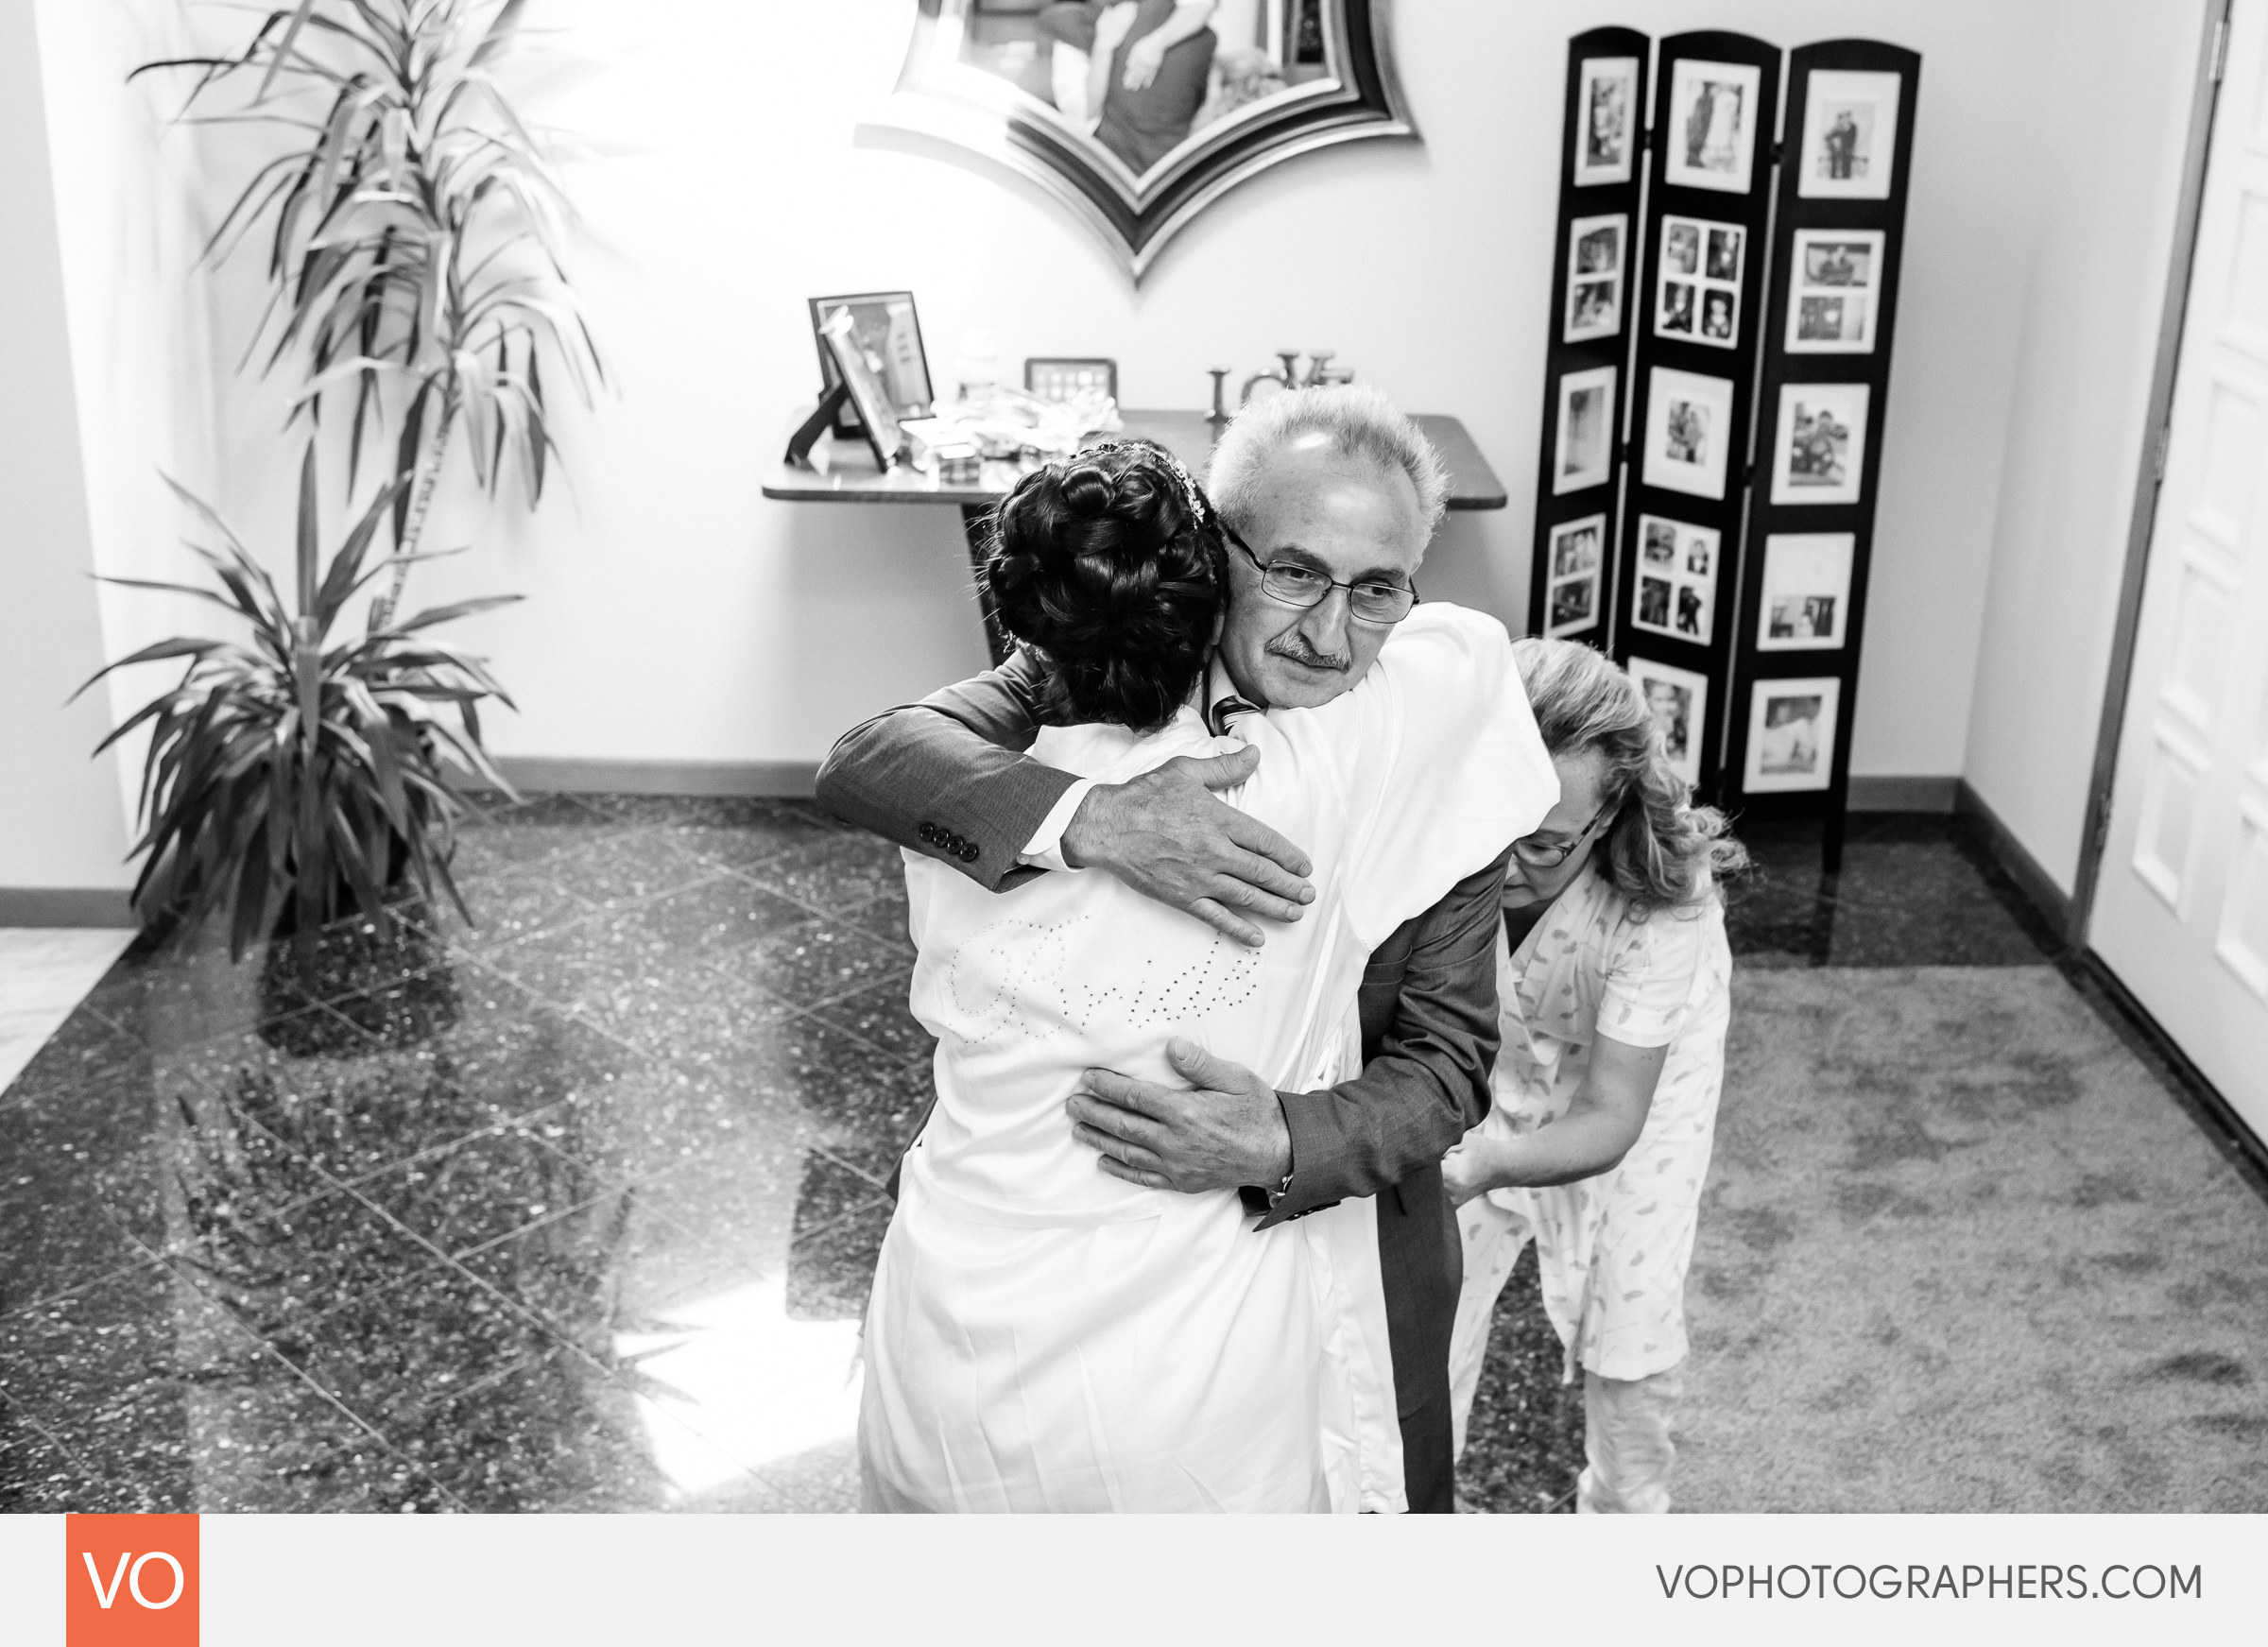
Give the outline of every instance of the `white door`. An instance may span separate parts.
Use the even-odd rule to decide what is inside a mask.
[[[2268,0],[2235,0],[2214,124],[2166,455],[2089,942],[2257,1133],[2268,1137]]]

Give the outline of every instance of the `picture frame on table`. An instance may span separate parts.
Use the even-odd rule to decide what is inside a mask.
[[[1801,197],[1888,199],[1894,187],[1895,145],[1903,77],[1895,72],[1817,70],[1809,77],[1798,164],[1797,193]]]
[[[1699,785],[1710,685],[1707,676],[1632,655],[1625,667],[1638,687],[1661,735],[1665,757],[1675,774],[1689,785]]]
[[[1824,791],[1831,787],[1839,718],[1840,678],[1825,678],[1758,679],[1753,684],[1742,787],[1749,794]]]
[[[1654,366],[1649,379],[1642,477],[1645,485],[1719,501],[1725,497],[1729,448],[1735,436],[1732,427],[1733,382],[1727,379]]]
[[[1840,650],[1844,645],[1850,603],[1849,594],[1855,551],[1855,535],[1845,533],[1769,534],[1765,540],[1756,643],[1758,651]]]
[[[849,393],[849,406],[857,414],[857,433],[863,435],[881,471],[892,469],[904,439],[894,403],[858,337],[856,318],[845,308],[833,312],[820,328],[820,339]]]
[[[1630,616],[1633,627],[1704,647],[1711,643],[1721,541],[1720,531],[1659,516],[1641,515]]]
[[[1638,126],[1637,87],[1640,64],[1636,57],[1584,59],[1578,74],[1578,132],[1573,156],[1573,187],[1629,182],[1633,175]]]
[[[1755,139],[1760,117],[1761,68],[1685,58],[1675,64],[1670,97],[1670,128],[1663,179],[1668,184],[1738,194],[1750,192]]]
[[[852,316],[854,337],[897,420],[928,417],[936,398],[913,294],[909,291],[885,291],[808,298],[810,322],[820,360],[823,388],[831,392],[842,379],[822,331],[834,313],[846,312]],[[859,433],[851,407],[847,406],[837,414],[833,433],[849,437]]]
[[[1875,347],[1879,287],[1886,236],[1882,231],[1796,229],[1793,236],[1785,352],[1794,353],[1871,353]]]
[[[1028,357],[1023,361],[1022,379],[1025,391],[1043,401],[1061,402],[1083,390],[1094,389],[1115,401],[1117,394],[1117,369],[1115,360],[1108,357]]]
[[[1870,387],[1864,384],[1782,383],[1775,430],[1770,501],[1775,505],[1847,505],[1860,503],[1866,445]]]
[[[1607,483],[1611,475],[1617,368],[1610,365],[1562,374],[1557,386],[1553,489],[1555,496]]]
[[[1570,226],[1563,342],[1572,343],[1612,336],[1621,331],[1629,218],[1623,213],[1573,219]]]
[[[1606,550],[1606,516],[1599,513],[1551,526],[1545,550],[1550,569],[1545,637],[1555,639],[1595,626],[1600,621],[1600,589]]]
[[[1654,327],[1657,335],[1729,350],[1739,345],[1741,278],[1744,264],[1746,230],[1742,226],[1666,214],[1661,220],[1661,242]]]

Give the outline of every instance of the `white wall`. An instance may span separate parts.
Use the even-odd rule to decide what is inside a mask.
[[[457,486],[438,521],[440,542],[477,540],[476,553],[421,573],[413,599],[516,589],[534,598],[462,631],[491,653],[524,712],[496,717],[491,740],[504,752],[559,757],[812,762],[852,719],[981,666],[984,655],[954,511],[772,504],[758,489],[816,376],[802,300],[813,292],[904,286],[918,293],[936,375],[947,381],[963,328],[991,331],[1009,363],[1029,352],[1115,354],[1130,404],[1201,404],[1211,364],[1256,370],[1278,345],[1325,346],[1407,406],[1462,417],[1512,493],[1507,511],[1453,518],[1427,561],[1426,591],[1523,619],[1566,38],[1609,21],[1665,35],[1706,23],[1785,43],[1867,34],[1923,54],[1905,279],[1885,439],[1874,588],[1852,764],[1858,774],[1950,774],[1965,769],[2003,456],[2030,421],[2015,405],[2032,285],[2058,187],[2088,188],[2057,132],[2089,119],[2058,78],[2073,50],[2180,57],[2193,40],[2198,0],[2133,0],[2064,8],[2046,0],[1759,0],[1400,5],[1393,46],[1422,145],[1355,145],[1297,162],[1237,192],[1182,234],[1137,292],[1078,226],[1021,181],[910,142],[855,142],[852,129],[896,77],[912,9],[906,0],[752,6],[729,0],[537,0],[534,17],[608,65],[540,107],[620,152],[572,171],[591,233],[574,262],[616,385],[593,414],[564,420],[566,482],[535,518],[477,508]],[[235,383],[222,393],[216,459],[223,507],[272,540],[287,521],[294,443],[279,437],[281,386]],[[2088,261],[2147,240],[2161,212],[2146,190],[2119,187],[2090,201]],[[242,349],[257,282],[249,257],[215,281],[217,358]],[[2177,129],[2187,87],[2145,71],[2114,91]],[[209,170],[199,210],[210,219],[232,191],[235,165]],[[2105,27],[2124,45],[2085,46],[2087,31]]]
[[[1970,782],[2063,890],[2074,885],[2163,301],[2203,17],[2200,0],[2139,8],[2108,0],[2068,0],[2053,9],[2044,49],[2053,94],[2023,136],[2027,169],[2041,178],[2034,241],[2010,283],[2022,293],[2022,325],[1965,768]]]
[[[125,67],[185,50],[180,9],[173,0],[31,0],[37,18],[81,468],[94,568],[109,576],[196,581],[202,570],[181,546],[182,513],[161,478],[166,474],[210,496],[226,363],[215,363],[210,347],[212,283],[194,272],[203,183],[195,150],[167,137],[163,119],[180,101],[155,78],[123,86]],[[105,585],[97,590],[108,656],[122,656],[169,635],[212,633],[216,615],[190,599]],[[116,673],[105,687],[118,721],[179,679],[180,664],[165,662]],[[119,746],[122,800],[131,815],[147,736],[139,730]]]
[[[801,300],[812,292],[902,285],[916,290],[940,379],[964,327],[995,333],[1004,352],[1115,354],[1129,403],[1200,404],[1212,363],[1255,370],[1277,344],[1325,345],[1408,406],[1463,417],[1513,494],[1507,511],[1454,519],[1429,558],[1427,590],[1523,618],[1565,39],[1606,20],[1667,35],[1696,21],[1691,5],[1400,6],[1394,50],[1424,144],[1355,146],[1289,165],[1235,195],[1183,234],[1137,293],[1078,227],[1023,185],[967,163],[851,138],[858,116],[895,77],[910,9],[901,0],[756,8],[713,0],[648,0],[634,15],[587,0],[550,0],[543,12],[612,66],[546,111],[566,125],[644,151],[576,168],[593,241],[576,261],[618,392],[564,432],[572,483],[532,522],[452,508],[443,536],[482,540],[479,554],[421,575],[426,595],[519,589],[535,598],[466,632],[490,645],[525,712],[498,718],[493,742],[508,752],[558,756],[813,761],[852,718],[980,666],[983,656],[954,512],[770,504],[757,490],[815,374]],[[1958,772],[2024,293],[2003,271],[2023,266],[2048,156],[2027,139],[2049,94],[2033,48],[2053,9],[2048,2],[1727,0],[1705,20],[1787,43],[1861,33],[1906,43],[1924,53],[1903,314],[1887,428],[1874,602],[1853,763],[1861,774]],[[288,449],[231,434],[231,507],[282,523]]]
[[[132,884],[122,862],[127,845],[114,757],[88,758],[112,723],[102,693],[91,694],[67,711],[63,697],[100,666],[104,655],[94,586],[87,579],[94,564],[77,428],[68,413],[76,399],[65,333],[64,286],[35,33],[28,0],[0,3],[0,223],[8,224],[8,254],[0,263],[0,886],[14,888],[107,888]]]

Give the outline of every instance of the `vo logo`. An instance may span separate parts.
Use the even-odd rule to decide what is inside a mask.
[[[198,1570],[198,1518],[194,1515],[71,1515],[66,1518],[66,1647],[198,1647],[199,1638]]]

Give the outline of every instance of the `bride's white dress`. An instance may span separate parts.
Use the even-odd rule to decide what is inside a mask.
[[[1117,782],[1173,758],[1259,746],[1261,768],[1230,799],[1307,849],[1317,896],[1304,917],[1252,952],[1093,871],[1049,873],[995,895],[932,860],[907,853],[915,1015],[936,1036],[936,1108],[905,1163],[867,1317],[859,1447],[866,1508],[942,1511],[1293,1511],[1402,1508],[1401,1467],[1371,1201],[1350,1201],[1261,1232],[1234,1192],[1185,1194],[1147,1190],[1106,1175],[1074,1134],[1064,1104],[1090,1067],[1179,1086],[1163,1052],[1179,1035],[1289,1090],[1329,1086],[1360,1069],[1354,1000],[1367,954],[1395,929],[1538,823],[1557,793],[1501,626],[1476,612],[1426,604],[1400,626],[1363,681],[1326,707],[1246,717],[1231,738],[1212,739],[1193,709],[1149,736],[1094,725],[1043,731],[1033,754],[1077,774]]]

